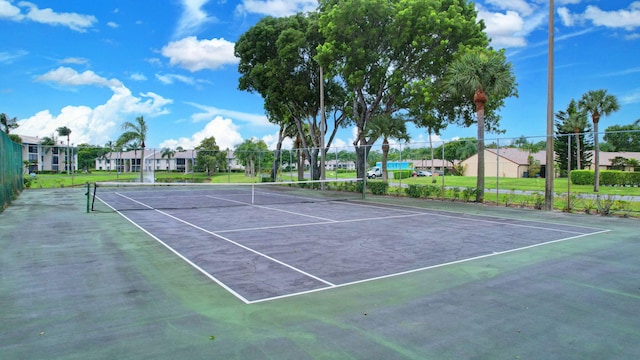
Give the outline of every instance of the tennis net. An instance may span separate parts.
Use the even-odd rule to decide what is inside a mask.
[[[353,200],[363,198],[362,179],[339,179],[331,180],[249,183],[145,183],[123,182],[98,182],[94,184],[93,191],[88,193],[92,211],[99,211],[100,202],[109,209],[117,211],[142,210],[148,210],[191,209],[238,206],[251,206],[279,204]]]

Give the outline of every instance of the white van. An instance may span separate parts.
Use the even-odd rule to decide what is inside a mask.
[[[382,172],[380,168],[378,167],[372,167],[367,173],[367,178],[371,179],[375,179],[376,177],[380,177],[382,176]]]

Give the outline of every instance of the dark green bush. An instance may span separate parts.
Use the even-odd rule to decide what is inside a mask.
[[[397,180],[401,179],[410,178],[413,172],[412,170],[400,170],[398,171],[394,171],[393,174],[394,179]]]
[[[407,196],[414,198],[418,198],[422,196],[422,190],[423,192],[422,185],[409,184],[407,188],[404,189]]]
[[[570,174],[571,183],[577,185],[593,185],[595,176],[594,171],[588,170],[573,170]]]
[[[602,170],[600,173],[600,185],[607,186],[640,186],[640,172],[631,172],[616,170]],[[594,185],[595,172],[591,170],[575,170],[571,172],[571,183],[577,185]]]
[[[374,195],[383,195],[387,194],[388,188],[388,183],[384,182],[369,182],[368,185],[369,188]]]

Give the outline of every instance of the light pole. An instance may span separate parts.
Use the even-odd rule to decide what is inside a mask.
[[[553,191],[554,169],[555,171],[553,154],[554,150],[553,127],[554,88],[554,4],[554,0],[550,0],[549,7],[548,51],[548,77],[547,100],[547,132],[546,141],[547,139],[546,154],[545,197],[545,210],[549,211],[553,210]]]

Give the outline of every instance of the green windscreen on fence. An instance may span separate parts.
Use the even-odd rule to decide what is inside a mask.
[[[6,133],[0,131],[0,183],[1,187],[0,194],[0,211],[4,209],[23,189],[22,158],[22,145],[12,142]]]

